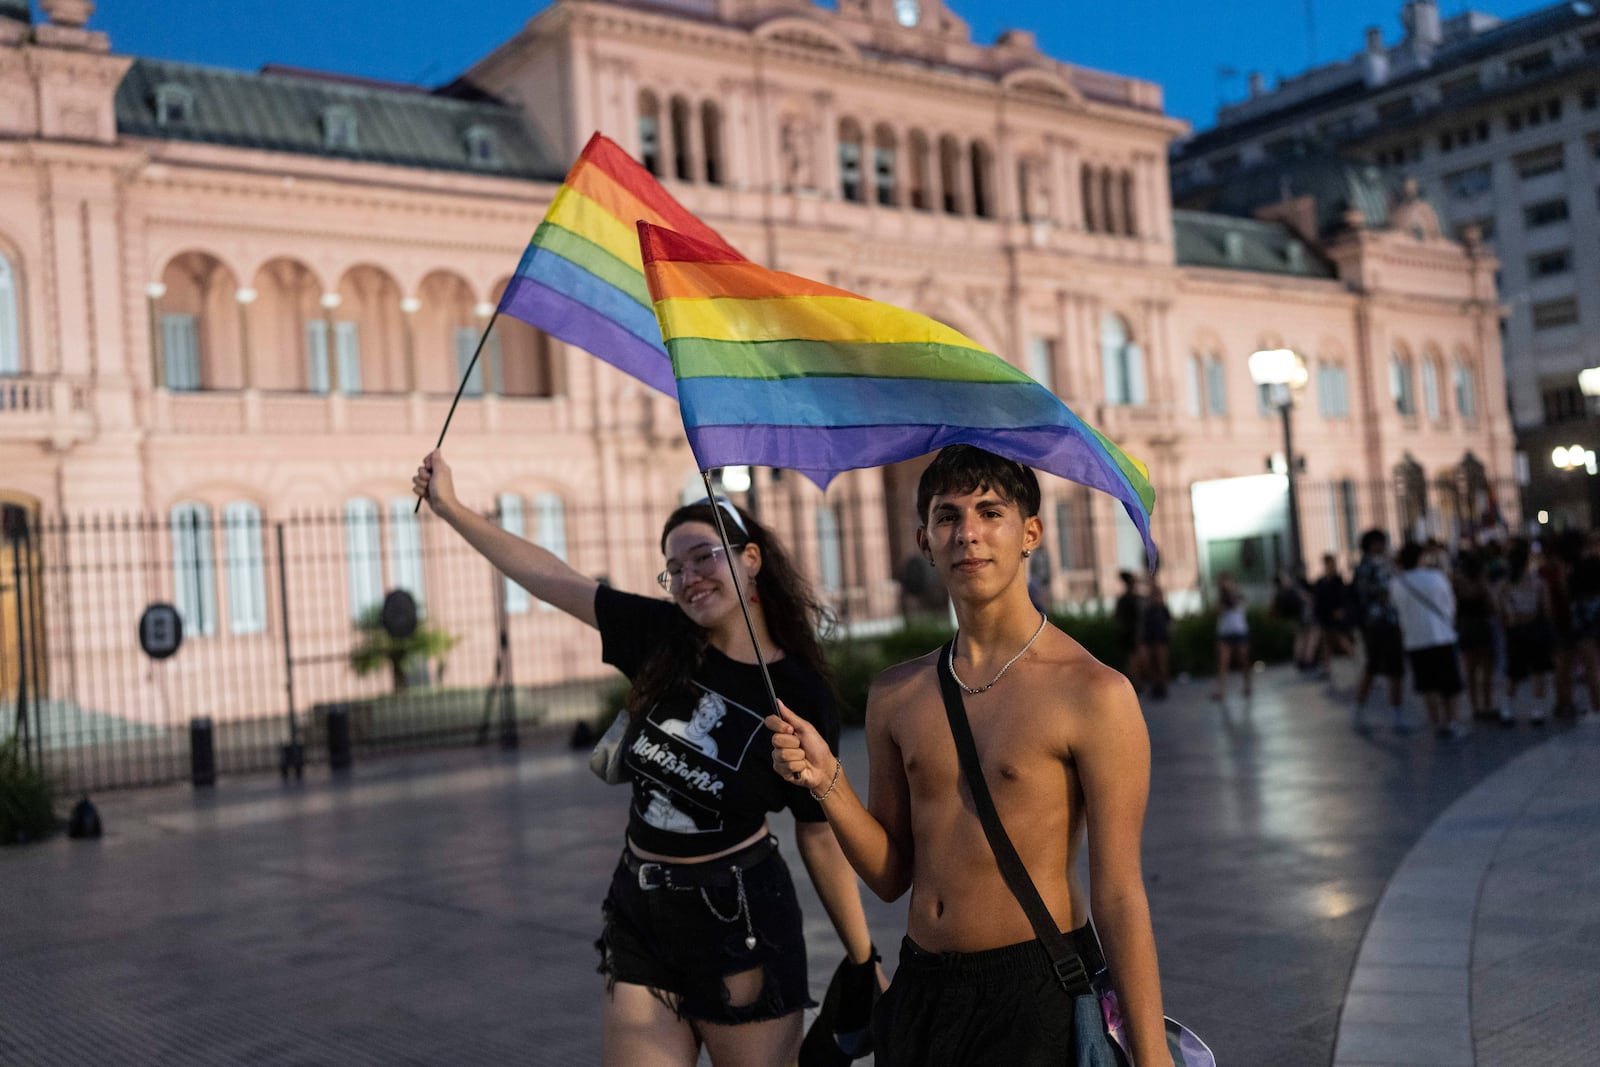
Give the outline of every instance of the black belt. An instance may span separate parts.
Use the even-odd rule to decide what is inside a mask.
[[[630,872],[635,873],[641,890],[668,889],[692,889],[735,884],[735,873],[749,870],[768,858],[779,847],[776,837],[768,835],[760,840],[733,853],[711,860],[692,863],[680,863],[643,860],[625,846],[623,860]]]

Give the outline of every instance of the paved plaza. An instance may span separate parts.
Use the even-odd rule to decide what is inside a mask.
[[[581,755],[550,736],[510,753],[489,749],[364,760],[344,779],[225,778],[211,791],[176,788],[97,795],[107,837],[0,850],[0,1063],[30,1065],[590,1064],[598,1061],[600,979],[594,972],[599,899],[619,848],[626,796],[593,780]],[[1323,685],[1277,668],[1260,675],[1253,702],[1211,703],[1202,685],[1179,685],[1170,701],[1147,704],[1155,761],[1144,861],[1169,1011],[1210,1039],[1224,1067],[1595,1064],[1600,1051],[1600,727],[1484,728],[1453,742],[1381,729],[1360,736]],[[841,951],[808,885],[804,887],[817,995]],[[905,906],[868,901],[875,936],[892,967]],[[851,730],[844,743],[846,768],[864,781],[863,736]]]

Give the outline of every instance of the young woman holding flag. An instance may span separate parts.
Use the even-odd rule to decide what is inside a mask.
[[[448,465],[438,450],[425,457],[414,479],[414,492],[500,571],[542,600],[601,631],[604,659],[633,680],[622,769],[634,792],[623,849],[605,901],[600,970],[607,978],[603,1017],[603,1063],[693,1067],[703,1045],[717,1067],[792,1064],[801,1044],[803,1010],[810,1002],[801,915],[793,884],[766,815],[787,806],[795,816],[796,847],[852,963],[871,968],[874,954],[856,881],[813,792],[772,774],[764,716],[771,711],[759,660],[766,660],[775,694],[791,707],[804,708],[815,728],[836,745],[839,730],[833,692],[816,632],[820,606],[772,533],[721,497],[678,508],[665,522],[660,545],[666,562],[658,580],[671,601],[620,592],[574,570],[555,555],[494,525],[459,502]],[[717,530],[719,517],[732,551],[724,548]]]

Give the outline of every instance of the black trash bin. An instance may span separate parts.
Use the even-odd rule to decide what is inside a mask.
[[[351,741],[350,707],[345,704],[335,704],[326,707],[325,713],[326,719],[325,725],[328,747],[330,769],[335,771],[346,770],[350,767],[352,762]]]
[[[196,787],[214,786],[216,779],[214,733],[213,720],[208,717],[191,718],[190,729],[191,762],[192,784]]]

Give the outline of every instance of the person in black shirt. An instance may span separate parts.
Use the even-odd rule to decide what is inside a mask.
[[[601,631],[602,657],[633,681],[622,765],[633,791],[624,848],[605,900],[600,969],[607,979],[603,1014],[603,1063],[617,1067],[645,1063],[693,1067],[703,1046],[717,1067],[790,1064],[801,1046],[803,1010],[811,1005],[800,909],[789,871],[768,828],[767,813],[788,807],[795,819],[797,849],[853,964],[871,969],[874,956],[856,878],[821,810],[818,794],[773,774],[765,717],[771,710],[751,630],[778,696],[836,745],[839,727],[831,683],[815,629],[821,607],[771,532],[722,498],[681,507],[668,518],[660,541],[666,566],[657,579],[671,601],[620,592],[578,572],[550,552],[503,530],[458,502],[449,466],[437,450],[426,457],[414,480],[414,492],[500,571],[541,599]],[[717,536],[717,509],[726,528],[731,554]]]

